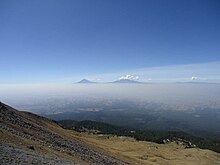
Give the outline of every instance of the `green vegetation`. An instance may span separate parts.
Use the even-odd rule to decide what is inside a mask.
[[[132,130],[128,128],[124,128],[105,123],[101,122],[93,121],[89,120],[81,121],[67,120],[58,121],[58,123],[64,128],[68,129],[72,129],[78,132],[85,132],[87,131],[91,133],[108,134],[120,136],[125,136],[132,137],[137,140],[140,141],[149,141],[159,143],[165,143],[170,141],[174,141],[178,143],[183,143],[188,148],[194,147],[198,147],[204,149],[209,149],[214,151],[220,153],[220,140],[213,138],[207,138],[195,136],[184,132],[178,131],[150,131],[136,130]],[[92,130],[96,130],[96,132],[94,131],[90,131]]]

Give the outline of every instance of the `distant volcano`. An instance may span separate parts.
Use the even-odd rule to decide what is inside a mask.
[[[142,83],[140,82],[135,80],[125,79],[119,79],[121,80],[117,80],[111,83],[133,83],[131,84],[136,83]]]
[[[93,82],[86,79],[83,79],[77,83],[84,84],[88,84],[95,83],[97,82]]]

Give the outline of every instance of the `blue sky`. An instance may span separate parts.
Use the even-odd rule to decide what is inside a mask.
[[[0,0],[0,83],[30,83],[59,82],[72,82],[85,77],[92,79],[103,79],[103,81],[110,81],[125,74],[133,74],[139,76],[142,81],[153,79],[161,80],[167,79],[176,81],[199,76],[205,79],[208,77],[213,81],[219,81],[220,77],[220,66],[218,65],[220,60],[220,0],[214,0],[104,0],[23,0]],[[160,68],[161,72],[153,73],[148,71],[153,68]],[[192,70],[184,72],[189,65],[193,65]],[[184,74],[174,71],[183,67],[187,67],[181,70]],[[203,72],[198,69],[194,69],[199,66],[203,67]],[[169,72],[163,73],[164,68],[169,68]]]

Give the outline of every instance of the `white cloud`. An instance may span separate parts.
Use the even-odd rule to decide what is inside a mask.
[[[198,80],[198,77],[194,76],[193,77],[192,75],[191,80]]]
[[[125,75],[121,77],[120,76],[119,80],[138,80],[140,78],[137,76],[129,75]]]

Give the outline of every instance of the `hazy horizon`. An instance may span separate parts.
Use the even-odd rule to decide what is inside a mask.
[[[49,110],[54,111],[55,108],[58,111],[68,111],[71,109],[65,109],[66,105],[70,105],[74,108],[74,104],[77,102],[84,101],[88,106],[93,103],[93,102],[97,104],[96,107],[101,107],[103,102],[115,100],[128,101],[139,104],[148,103],[160,104],[164,106],[164,109],[177,110],[182,110],[186,111],[189,110],[209,108],[213,109],[220,109],[220,84],[207,84],[175,83],[164,83],[160,84],[158,83],[156,84],[52,84],[47,84],[41,85],[37,84],[33,85],[10,85],[0,86],[0,100],[16,107],[20,108],[37,113],[42,112],[43,114],[43,110],[47,109],[47,113]],[[51,109],[43,108],[43,106],[47,107],[47,105],[52,106]],[[55,105],[54,110],[52,107],[53,103]],[[37,104],[39,104],[39,108],[36,108]],[[55,107],[58,106],[59,108]]]

